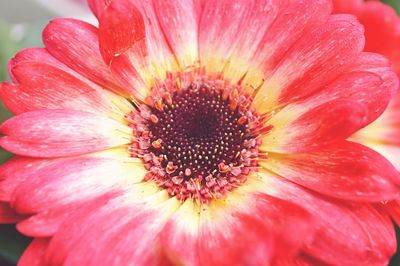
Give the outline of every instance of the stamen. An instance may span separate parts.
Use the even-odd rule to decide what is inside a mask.
[[[222,75],[216,75],[215,78],[204,76],[199,73],[170,75],[165,82],[156,82],[157,86],[151,90],[152,94],[146,98],[146,102],[138,106],[138,112],[134,112],[127,118],[135,134],[136,142],[129,148],[133,156],[141,158],[149,171],[144,180],[154,182],[162,188],[166,189],[170,196],[182,201],[189,199],[196,200],[203,204],[222,197],[228,192],[246,182],[248,174],[257,168],[259,155],[258,148],[261,142],[257,135],[271,130],[271,126],[263,126],[263,118],[250,108],[251,102],[251,95],[239,85],[231,85],[226,81],[219,79]]]

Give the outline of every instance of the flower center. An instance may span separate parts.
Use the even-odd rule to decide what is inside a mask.
[[[250,109],[251,97],[239,86],[230,86],[218,81],[191,80],[185,82],[184,87],[180,82],[176,83],[167,82],[163,85],[153,89],[145,104],[138,105],[138,111],[131,114],[131,119],[137,141],[131,147],[132,155],[142,158],[148,171],[145,181],[153,181],[162,188],[166,189],[171,196],[176,196],[181,202],[189,198],[198,200],[202,203],[206,203],[213,199],[221,198],[228,192],[246,181],[248,174],[257,167],[259,141],[257,137],[261,128],[261,117]]]

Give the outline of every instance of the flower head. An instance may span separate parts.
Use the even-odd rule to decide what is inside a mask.
[[[263,265],[285,263],[285,258],[298,254],[317,264],[326,263],[335,265],[384,264],[395,251],[396,243],[392,223],[387,215],[375,207],[374,203],[396,198],[399,193],[399,174],[385,158],[367,147],[344,140],[373,121],[384,111],[398,86],[397,77],[384,57],[364,51],[363,27],[351,15],[331,15],[331,2],[318,0],[296,1],[259,0],[181,1],[92,0],[88,3],[99,20],[99,28],[71,19],[55,19],[44,29],[43,38],[46,48],[23,50],[11,61],[9,67],[13,84],[2,83],[0,93],[5,104],[18,115],[2,124],[0,146],[18,155],[0,168],[0,197],[6,214],[11,215],[10,206],[19,216],[18,230],[35,238],[21,259],[21,264],[82,265],[154,265],[158,264],[197,265]]]

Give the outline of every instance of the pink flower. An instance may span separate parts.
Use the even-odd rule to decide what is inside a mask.
[[[289,257],[299,255],[315,264],[350,265],[379,265],[387,263],[397,246],[392,222],[386,213],[375,207],[375,203],[396,199],[399,193],[399,174],[386,159],[373,150],[345,139],[375,120],[385,109],[398,87],[398,80],[385,57],[364,51],[363,27],[351,15],[331,15],[331,2],[318,0],[296,1],[252,0],[188,1],[90,0],[89,4],[99,20],[99,29],[74,19],[56,19],[45,28],[43,38],[46,47],[21,51],[8,65],[13,84],[2,83],[0,93],[4,102],[16,115],[1,126],[0,146],[18,155],[0,168],[0,218],[5,222],[17,221],[20,232],[35,238],[20,260],[20,265],[253,265],[284,264]]]

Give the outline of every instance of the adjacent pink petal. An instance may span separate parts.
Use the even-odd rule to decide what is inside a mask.
[[[0,131],[5,136],[0,139],[0,145],[5,149],[13,153],[25,156],[38,157],[54,157],[76,155],[97,151],[130,143],[131,141],[131,128],[106,117],[85,112],[69,110],[41,110],[21,114],[8,120],[1,126]]]
[[[128,50],[137,42],[141,42],[146,38],[144,18],[138,9],[130,1],[124,0],[122,1],[111,1],[111,2],[104,11],[100,20],[99,31],[100,48],[101,53],[107,64],[109,64],[113,57],[122,54]]]
[[[308,32],[312,31],[324,24],[330,16],[332,6],[331,1],[323,0],[308,0],[304,1],[279,1],[279,12],[273,23],[268,29],[262,40],[258,49],[252,60],[255,65],[259,65],[265,74],[270,74],[291,47]]]
[[[34,163],[30,167],[32,171],[31,176],[18,186],[12,196],[11,203],[13,207],[21,213],[34,213],[73,204],[81,203],[111,191],[125,189],[134,184],[142,181],[146,172],[141,162],[136,161],[130,162],[129,157],[125,159],[101,157],[94,154],[81,157],[77,157],[65,158],[51,161],[45,166],[39,163],[38,168]]]
[[[265,183],[264,188],[259,187],[266,193],[298,204],[310,212],[316,220],[317,224],[317,232],[315,237],[311,244],[307,245],[305,252],[310,255],[328,264],[337,265],[387,265],[391,257],[396,250],[396,238],[394,228],[392,223],[387,215],[378,211],[370,205],[366,204],[347,204],[342,201],[336,201],[328,199],[313,193],[294,184],[262,171],[260,175],[263,179]]]
[[[400,204],[399,200],[394,200],[396,201],[392,201],[384,205],[384,207],[388,213],[389,213],[391,217],[397,225],[398,226],[400,226]]]
[[[199,49],[201,65],[206,67],[209,72],[221,72],[232,54],[236,43],[240,41],[240,38],[237,38],[239,33],[246,31],[245,27],[250,17],[254,0],[222,0],[220,1],[206,1],[200,21],[199,30]]]
[[[97,18],[101,18],[100,17],[102,13],[107,7],[111,2],[113,0],[87,0],[88,4],[90,8]]]
[[[17,230],[27,236],[34,237],[50,237],[54,235],[59,229],[62,224],[77,210],[82,206],[81,202],[77,204],[71,204],[66,206],[59,207],[61,206],[54,207],[54,208],[39,212],[38,214],[33,215],[28,218],[21,221],[17,224]]]
[[[360,144],[350,142],[337,143],[336,145],[325,150],[311,153],[293,154],[271,154],[265,162],[261,162],[263,166],[296,183],[303,186],[324,194],[341,199],[366,202],[376,202],[395,199],[399,195],[400,189],[400,175],[392,165],[382,156],[378,153]]]
[[[288,105],[271,118],[268,122],[273,128],[270,133],[264,136],[265,142],[262,149],[269,151],[288,153],[295,152],[305,152],[324,148],[348,137],[355,132],[373,121],[383,112],[398,86],[398,80],[386,59],[379,55],[368,53],[363,53],[355,61],[351,69],[333,82],[322,88],[320,92],[310,98]]]
[[[53,162],[54,160],[43,159],[39,159],[27,157],[18,157],[18,156],[9,160],[5,163],[0,166],[0,201],[4,201],[8,202],[11,201],[12,195],[17,187],[27,179],[31,176],[35,176],[37,171],[43,167]]]
[[[18,262],[18,266],[41,266],[45,265],[44,257],[46,253],[47,245],[48,247],[49,239],[47,238],[35,238],[30,244],[24,252]]]
[[[53,20],[43,31],[43,41],[49,53],[74,70],[105,88],[123,95],[127,95],[127,92],[117,84],[106,64],[104,62],[100,54],[98,36],[98,29],[90,24],[85,22],[73,19],[63,19],[61,18]]]
[[[344,72],[355,59],[362,50],[364,45],[364,39],[362,27],[355,18],[349,15],[334,15],[323,25],[317,30],[312,31],[304,35],[299,41],[295,43],[280,61],[269,77],[258,91],[255,97],[253,104],[257,109],[261,113],[272,111],[273,109],[310,95],[320,90]]]
[[[345,0],[333,0],[335,14],[336,13],[348,13],[356,15],[358,19],[363,25],[365,29],[366,42],[365,51],[377,52],[386,56],[391,61],[396,72],[400,75],[400,53],[398,53],[398,48],[400,44],[400,19],[393,8],[387,4],[379,1]]]
[[[230,195],[224,200],[223,206],[218,202],[200,208],[191,202],[185,202],[171,218],[162,231],[161,236],[161,241],[171,258],[176,260],[177,264],[192,265],[268,265],[273,256],[289,256],[296,253],[304,244],[311,240],[313,233],[313,223],[308,213],[298,206],[269,196],[258,194],[244,196]]]
[[[106,200],[98,200],[80,209],[67,221],[63,225],[53,238],[50,244],[47,254],[48,264],[86,265],[169,265],[168,261],[159,246],[158,235],[169,217],[179,204],[174,199],[166,200],[169,198],[164,194],[157,194],[141,202],[132,199],[129,192],[125,195]]]
[[[100,19],[99,27],[100,49],[104,59],[109,64],[114,75],[121,83],[125,84],[127,80],[134,79],[138,87],[138,93],[133,93],[136,98],[144,99],[140,92],[144,90],[143,86],[150,88],[154,85],[155,80],[159,79],[164,80],[168,72],[173,72],[177,71],[177,62],[167,43],[157,20],[157,17],[150,0],[138,1],[123,0],[121,1],[113,1],[103,13]],[[122,55],[126,56],[131,67],[134,71],[125,72],[120,75],[118,69],[114,69],[114,65],[113,60],[117,60]],[[124,77],[128,72],[134,75],[130,78]],[[135,73],[139,74],[138,78]]]
[[[175,1],[154,0],[153,3],[155,12],[157,15],[158,21],[168,43],[175,55],[181,67],[190,67],[198,62],[198,19],[197,15],[199,6],[196,6],[197,0]]]
[[[74,109],[96,113],[104,113],[117,117],[121,117],[121,112],[128,113],[132,108],[128,101],[123,98],[103,89],[72,70],[51,56],[46,50],[37,48],[23,50],[19,53],[10,62],[9,66],[11,75],[17,85],[11,85],[7,83],[1,83],[0,96],[11,110],[17,114],[23,112],[40,109],[59,109],[61,108]],[[18,103],[22,101],[24,105]]]

